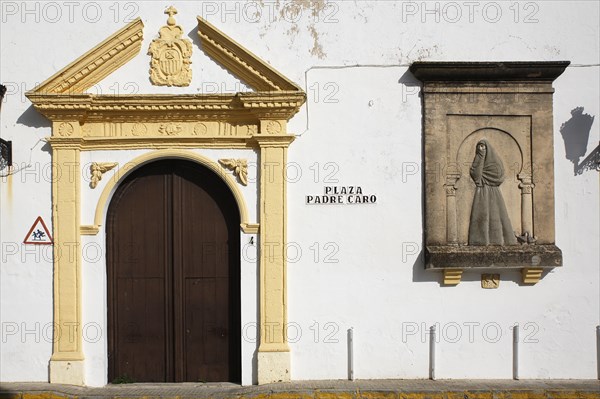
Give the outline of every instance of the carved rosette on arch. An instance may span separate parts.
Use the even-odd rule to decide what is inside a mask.
[[[247,186],[248,182],[248,165],[246,159],[219,159],[219,163],[230,170],[233,171],[234,175],[238,177],[242,185]]]
[[[150,74],[150,79],[153,84],[159,86],[189,86],[192,78],[192,71],[190,67],[192,50],[192,43],[186,39],[182,39],[183,29],[176,22],[174,16],[178,12],[175,8],[171,6],[164,13],[169,15],[167,25],[162,27],[159,32],[159,38],[152,41],[147,54],[152,56]]]

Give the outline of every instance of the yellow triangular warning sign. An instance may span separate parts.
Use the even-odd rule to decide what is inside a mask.
[[[38,216],[26,236],[24,240],[25,245],[26,244],[51,245],[53,242],[51,235],[48,229],[41,216]]]

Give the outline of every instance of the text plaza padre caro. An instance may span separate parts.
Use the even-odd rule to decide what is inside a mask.
[[[324,195],[306,195],[306,204],[375,204],[377,200],[377,195],[364,195],[363,192],[362,187],[358,186],[324,186]]]

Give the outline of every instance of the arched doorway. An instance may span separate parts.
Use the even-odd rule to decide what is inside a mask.
[[[140,382],[226,381],[239,382],[241,378],[240,295],[240,215],[235,198],[224,182],[213,172],[193,162],[180,160],[161,160],[146,165],[127,176],[116,191],[110,204],[107,217],[107,237],[109,381],[124,379]]]

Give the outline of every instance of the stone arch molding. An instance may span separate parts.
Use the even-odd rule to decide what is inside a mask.
[[[244,233],[258,233],[258,224],[249,222],[247,206],[245,199],[236,182],[234,182],[227,172],[215,162],[205,156],[184,150],[158,150],[142,155],[128,162],[117,170],[113,176],[108,181],[100,196],[96,205],[94,216],[94,226],[82,226],[82,234],[86,235],[90,234],[94,234],[98,232],[99,226],[104,225],[106,218],[108,207],[113,195],[120,184],[130,173],[147,164],[162,159],[179,159],[192,161],[207,168],[220,177],[231,191],[235,199],[238,206],[241,224],[240,227]]]
[[[287,150],[295,137],[287,132],[287,124],[305,102],[306,95],[299,86],[205,20],[198,16],[198,33],[204,52],[255,91],[232,94],[184,94],[102,95],[85,92],[96,84],[135,57],[141,50],[144,26],[140,17],[113,34],[26,94],[37,110],[52,122],[52,133],[48,141],[52,148],[52,159],[57,168],[81,167],[80,152],[107,150],[115,151],[148,149],[157,150],[132,161],[138,166],[158,157],[179,157],[195,160],[221,175],[239,201],[243,232],[260,234],[259,262],[259,321],[263,332],[269,326],[269,334],[260,334],[258,350],[258,383],[290,380],[290,350],[284,330],[287,321],[286,266],[284,250],[286,246],[286,191],[284,173],[287,160]],[[68,340],[55,336],[50,364],[50,382],[85,385],[85,362],[80,327],[82,323],[82,261],[80,252],[72,260],[57,255],[63,245],[81,245],[81,235],[97,233],[109,197],[119,181],[128,172],[118,166],[115,179],[106,186],[97,206],[94,226],[81,226],[81,192],[93,187],[82,187],[80,180],[54,179],[52,183],[52,210],[54,243],[54,322],[60,327],[54,331],[76,329],[75,340]],[[248,220],[246,207],[237,184],[214,160],[192,154],[190,150],[200,148],[243,149],[258,151],[259,210],[257,223]],[[271,244],[270,257],[264,249],[265,242]],[[140,79],[148,79],[144,70]]]
[[[494,134],[498,134],[503,135],[507,137],[511,140],[518,152],[520,160],[519,165],[520,165],[519,172],[520,173],[524,166],[524,161],[523,150],[517,139],[511,134],[509,132],[499,128],[490,126],[491,127],[485,127],[479,128],[468,134],[460,144],[456,153],[456,163],[459,164],[460,162],[460,155],[464,150],[470,151],[470,149],[465,149],[465,144],[474,137],[483,134],[485,135],[485,131],[495,132]]]

